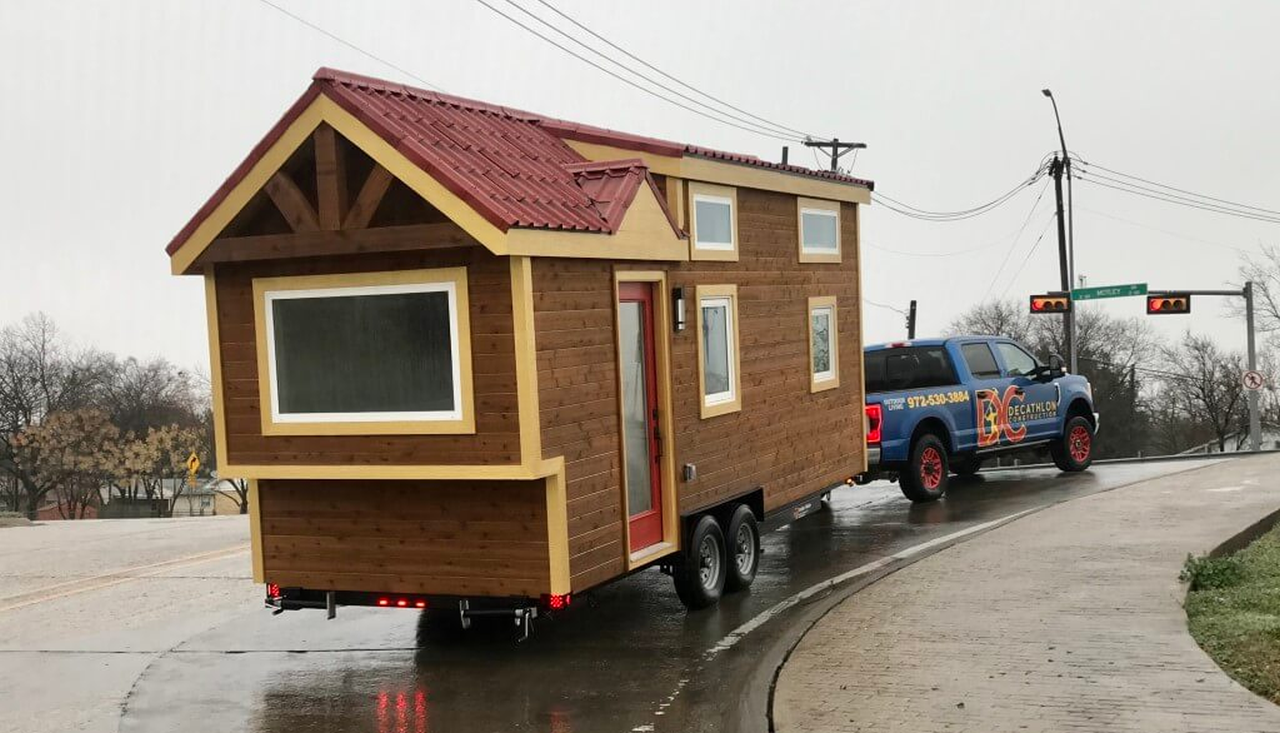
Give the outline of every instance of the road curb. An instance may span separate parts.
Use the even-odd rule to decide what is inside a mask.
[[[1278,509],[1263,517],[1221,543],[1207,553],[1208,557],[1218,558],[1232,554],[1244,548],[1263,535],[1270,531],[1280,520],[1280,509]]]
[[[817,624],[834,609],[862,590],[895,573],[954,546],[974,540],[992,531],[1066,503],[1104,494],[1155,480],[1161,480],[1215,467],[1210,465],[1176,471],[1159,477],[1142,479],[1100,490],[1086,495],[1056,500],[1017,514],[983,529],[961,537],[887,566],[882,570],[852,581],[847,585],[832,589],[832,594],[824,598],[821,605],[810,608],[806,614],[793,622],[793,626],[761,654],[762,661],[758,672],[753,675],[744,698],[749,699],[758,694],[767,695],[764,731],[775,733],[774,712],[774,699],[779,675],[798,645]],[[1269,519],[1273,524],[1280,519],[1279,509],[1226,542],[1248,534]],[[759,730],[753,720],[743,719],[737,729],[745,731]],[[767,685],[760,685],[760,678],[767,678]],[[1117,461],[1132,462],[1132,458]]]

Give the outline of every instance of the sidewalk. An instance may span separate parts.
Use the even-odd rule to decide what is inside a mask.
[[[1075,500],[1029,516],[920,561],[851,596],[808,631],[780,673],[774,700],[774,723],[778,733],[805,731],[970,731],[989,733],[996,731],[1186,731],[1209,732],[1280,731],[1280,709],[1232,682],[1199,648],[1187,631],[1178,573],[1187,553],[1203,554],[1280,506],[1280,455],[1266,455],[1234,461]]]

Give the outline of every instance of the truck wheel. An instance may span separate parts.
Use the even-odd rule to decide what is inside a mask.
[[[719,601],[725,586],[727,569],[726,564],[725,538],[718,523],[710,515],[704,515],[697,522],[690,536],[690,542],[679,565],[674,572],[675,589],[682,603],[691,611],[714,605]]]
[[[983,462],[982,458],[975,456],[966,456],[957,458],[951,462],[951,469],[956,475],[968,477],[974,475],[980,471]]]
[[[747,589],[752,583],[757,573],[760,552],[760,536],[757,522],[753,513],[749,507],[739,504],[734,511],[728,524],[727,538],[729,558],[726,581],[726,589],[731,592]]]
[[[947,449],[939,438],[931,433],[925,433],[913,444],[908,465],[900,474],[900,484],[903,494],[912,501],[917,503],[935,501],[945,495],[948,479],[948,466]]]
[[[1078,472],[1087,469],[1092,462],[1093,432],[1092,426],[1085,417],[1078,415],[1067,420],[1062,436],[1050,445],[1051,456],[1056,466],[1063,472]]]

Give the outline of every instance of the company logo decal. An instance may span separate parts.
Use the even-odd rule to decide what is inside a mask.
[[[1026,422],[1057,416],[1057,403],[1049,401],[1024,403],[1024,396],[1015,385],[1009,385],[1001,395],[996,389],[983,389],[975,390],[976,409],[979,447],[987,447],[1000,444],[1002,437],[1012,444],[1020,443],[1027,435]]]

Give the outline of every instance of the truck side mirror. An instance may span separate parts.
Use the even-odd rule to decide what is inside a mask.
[[[1066,373],[1066,365],[1063,357],[1058,354],[1054,353],[1049,356],[1048,364],[1051,377],[1055,378]]]

